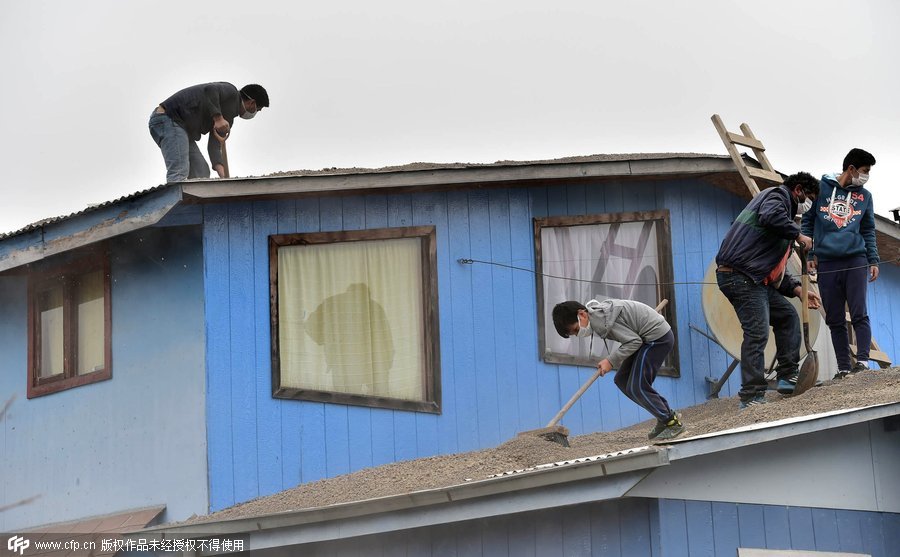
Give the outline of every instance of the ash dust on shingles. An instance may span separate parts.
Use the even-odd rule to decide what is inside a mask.
[[[469,480],[480,480],[494,474],[549,463],[611,453],[648,445],[647,433],[655,421],[649,420],[623,429],[571,437],[569,449],[538,437],[516,437],[494,448],[456,454],[437,456],[388,464],[306,484],[272,495],[253,500],[206,516],[189,519],[188,523],[241,518],[333,505],[462,484]],[[767,394],[767,404],[738,411],[738,398],[713,399],[701,404],[680,410],[686,430],[682,438],[794,417],[900,401],[900,367],[887,370],[863,372],[837,381],[829,381],[796,397],[785,397],[773,392]]]

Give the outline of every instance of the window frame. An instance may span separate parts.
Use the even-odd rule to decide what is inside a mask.
[[[662,313],[671,327],[676,339],[673,349],[668,359],[672,365],[663,365],[658,372],[659,376],[680,377],[679,365],[680,359],[677,339],[676,294],[674,282],[674,268],[672,256],[672,240],[669,209],[662,210],[609,213],[569,216],[535,217],[533,221],[536,277],[535,282],[537,306],[537,319],[539,359],[545,363],[584,366],[596,366],[599,360],[594,360],[546,353],[545,320],[553,318],[544,312],[545,302],[542,277],[543,267],[541,229],[546,228],[589,225],[605,225],[621,223],[656,221],[656,238],[659,257],[659,290],[662,298],[668,299],[668,303]],[[576,300],[582,303],[586,300]]]
[[[97,253],[60,265],[34,269],[29,273],[27,298],[28,302],[28,376],[27,395],[29,399],[55,393],[112,378],[111,321],[111,285],[109,259],[105,254]],[[75,283],[78,277],[101,270],[103,278],[104,312],[104,368],[79,375],[77,371],[77,306],[75,298]],[[61,284],[63,291],[63,374],[47,377],[40,377],[41,342],[39,297],[41,293]]]
[[[270,319],[272,398],[310,401],[441,414],[441,384],[439,316],[438,307],[436,226],[422,226],[372,229],[349,231],[279,234],[269,236]],[[413,401],[388,397],[374,396],[281,386],[281,373],[278,305],[278,248],[288,246],[341,243],[345,242],[399,239],[404,238],[421,238],[422,293],[424,346],[423,351],[424,369],[421,370],[425,397],[424,401]]]

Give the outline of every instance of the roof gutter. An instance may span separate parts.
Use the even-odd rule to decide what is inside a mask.
[[[562,462],[547,466],[453,486],[324,507],[253,517],[149,528],[129,535],[131,539],[179,539],[223,536],[243,538],[245,550],[266,548],[286,544],[305,543],[461,521],[622,497],[654,468],[668,464],[665,450],[655,447],[643,447],[613,454]]]

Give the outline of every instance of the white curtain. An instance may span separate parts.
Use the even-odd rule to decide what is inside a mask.
[[[282,387],[287,387],[424,401],[424,329],[421,256],[421,240],[417,238],[394,239],[278,247],[278,324]]]
[[[658,304],[659,256],[657,242],[656,221],[619,222],[571,226],[541,227],[541,240],[542,284],[544,296],[544,323],[545,351],[548,353],[596,360],[607,355],[607,343],[610,350],[615,350],[617,343],[596,338],[564,339],[558,335],[552,321],[552,307],[563,301],[572,300],[584,303],[591,299],[615,298],[637,300],[654,307]],[[566,277],[565,281],[555,277]]]
[[[60,285],[40,294],[40,327],[41,355],[39,377],[48,377],[64,373],[63,302],[63,289]]]

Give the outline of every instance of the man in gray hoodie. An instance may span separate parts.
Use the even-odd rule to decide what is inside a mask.
[[[657,423],[647,436],[651,439],[670,439],[682,433],[684,428],[679,415],[672,410],[666,400],[651,386],[661,365],[674,346],[674,336],[670,326],[661,315],[652,308],[640,302],[629,300],[607,299],[602,301],[591,300],[584,305],[575,301],[566,301],[556,305],[552,313],[553,323],[559,335],[564,338],[574,335],[580,337],[596,335],[603,339],[609,339],[620,343],[619,347],[597,364],[601,376],[616,368],[615,384],[626,396],[657,418]]]

